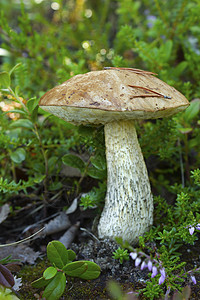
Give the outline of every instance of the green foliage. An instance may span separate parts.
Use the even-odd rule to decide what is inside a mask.
[[[0,264],[4,265],[7,264],[19,261],[18,259],[12,259],[11,255],[8,256],[0,260]]]
[[[164,294],[161,286],[157,284],[157,278],[152,278],[151,280],[147,282],[146,287],[139,292],[142,293],[143,293],[146,298],[146,299],[153,300],[159,297],[160,296],[164,296]]]
[[[85,164],[83,160],[77,156],[71,154],[67,154],[62,157],[62,159],[63,163],[67,165],[72,167],[77,168],[81,171],[84,171],[85,167]]]
[[[0,86],[7,88],[10,86],[10,78],[9,73],[5,72],[1,72],[0,75]]]
[[[76,258],[76,254],[71,250],[66,248],[63,244],[58,241],[51,241],[47,246],[47,256],[49,260],[53,266],[48,267],[43,273],[43,277],[40,278],[32,283],[33,287],[37,288],[41,288],[45,287],[43,295],[47,300],[55,300],[60,298],[64,292],[66,284],[66,277],[65,275],[74,277],[78,277],[82,279],[90,280],[98,278],[100,274],[101,270],[99,266],[93,262],[89,261],[78,261],[72,262]]]
[[[115,251],[113,252],[113,256],[111,256],[115,259],[119,259],[120,263],[121,264],[122,264],[124,260],[129,260],[129,254],[127,249],[125,250],[126,249],[121,249],[120,247]]]
[[[29,178],[29,180],[28,181],[24,181],[20,180],[17,184],[15,181],[8,182],[7,179],[3,180],[2,176],[0,179],[0,192],[4,193],[5,194],[16,194],[20,191],[23,190],[25,192],[28,187],[32,187],[35,183],[38,183],[42,181],[43,179],[42,177],[38,178]]]
[[[159,78],[174,86],[190,100],[190,107],[185,111],[171,118],[153,121],[137,121],[137,130],[142,150],[146,159],[154,198],[154,225],[140,240],[140,248],[149,251],[153,258],[156,251],[149,246],[150,241],[155,245],[168,274],[168,284],[173,290],[182,284],[177,280],[174,287],[170,273],[182,274],[183,267],[178,260],[183,244],[193,245],[197,241],[199,234],[197,229],[192,236],[189,232],[189,226],[196,226],[200,221],[200,173],[199,169],[200,161],[200,90],[199,86],[200,68],[199,43],[200,45],[199,13],[200,5],[198,0],[190,1],[183,0],[173,1],[143,0],[139,1],[127,0],[105,1],[69,1],[59,0],[60,9],[56,10],[52,9],[50,1],[34,2],[18,1],[2,1],[1,7],[0,26],[1,48],[5,51],[1,57],[0,90],[0,205],[9,200],[10,196],[20,193],[27,193],[27,189],[41,196],[47,203],[53,194],[64,191],[68,179],[62,175],[62,163],[77,168],[81,174],[79,181],[72,184],[72,193],[75,185],[78,192],[82,192],[82,184],[85,177],[90,177],[97,181],[98,186],[86,191],[86,195],[81,197],[80,204],[84,209],[95,207],[101,208],[106,190],[106,165],[103,127],[92,128],[85,126],[78,128],[44,112],[38,106],[39,99],[45,91],[77,74],[101,69],[105,66],[132,67],[149,70],[157,73]],[[64,286],[64,271],[61,272],[53,265],[38,282],[38,286],[50,287],[45,291],[49,298],[54,296],[54,287],[59,281],[58,296]],[[156,277],[149,281],[144,292],[146,297],[159,297],[168,285],[158,286]],[[68,272],[80,272],[85,269],[87,262],[75,265],[72,258],[68,260]],[[131,250],[131,245],[121,241],[120,248]],[[59,256],[60,249],[56,255],[61,268],[65,264]],[[24,176],[19,176],[20,171]]]
[[[194,180],[194,183],[199,186],[200,186],[200,169],[195,169],[197,170],[191,171],[192,176],[191,174],[191,178],[195,179]]]
[[[82,196],[81,195],[80,202],[80,206],[83,207],[84,210],[88,208],[93,208],[101,206],[101,204],[104,200],[106,192],[106,184],[104,181],[103,183],[99,183],[99,186],[97,187],[93,187],[90,192]]]
[[[95,197],[94,197],[90,194],[92,193],[85,195],[81,197],[80,202],[80,206],[82,206],[84,210],[88,208],[92,208],[96,206],[96,201]]]

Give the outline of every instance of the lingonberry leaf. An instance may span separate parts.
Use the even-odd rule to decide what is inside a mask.
[[[89,280],[98,278],[101,272],[101,268],[95,263],[90,261],[85,261],[83,262],[87,263],[87,270],[79,276],[79,278]]]
[[[69,261],[68,255],[68,251],[64,245],[61,242],[57,241],[51,241],[47,246],[47,256],[50,262],[56,266],[57,268],[62,269]]]
[[[40,278],[32,282],[31,285],[35,288],[41,288],[48,285],[51,281],[52,280],[45,280],[45,278],[44,277],[40,277]]]
[[[46,287],[44,291],[43,296],[44,297],[49,300],[58,300],[62,295],[65,289],[66,283],[66,278],[64,273],[60,272],[58,272],[48,285]]]
[[[63,269],[63,270],[68,276],[77,277],[88,280],[98,278],[101,272],[101,270],[99,266],[95,263],[90,261],[76,261],[78,262],[73,262],[66,265]]]
[[[83,261],[75,261],[77,262],[73,262],[68,264],[64,267],[63,266],[63,271],[69,276],[76,277],[80,277],[82,273],[86,272],[87,268],[88,268],[87,263],[86,263]]]
[[[53,278],[57,273],[57,269],[54,267],[49,267],[44,271],[43,276],[46,280]]]

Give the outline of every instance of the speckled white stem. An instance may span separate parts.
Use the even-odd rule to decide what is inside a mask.
[[[148,230],[148,229],[153,222],[153,199],[152,195],[146,167],[139,143],[138,142],[134,121],[117,121],[105,125],[105,140],[106,148],[107,170],[107,191],[104,208],[99,222],[98,229],[99,237],[103,239],[107,237],[113,239],[117,236],[122,238],[130,243],[135,243],[138,241],[138,237]]]

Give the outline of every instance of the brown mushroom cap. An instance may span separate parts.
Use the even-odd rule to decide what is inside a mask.
[[[40,107],[49,112],[69,122],[77,124],[105,124],[112,121],[138,119],[151,119],[165,117],[175,114],[185,109],[189,104],[188,100],[179,92],[174,88],[149,73],[135,72],[129,69],[111,69],[108,70],[94,71],[84,74],[77,75],[62,84],[55,87],[43,95],[39,103]]]

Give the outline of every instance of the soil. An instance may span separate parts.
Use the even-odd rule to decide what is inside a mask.
[[[87,229],[87,231],[79,230],[73,242],[70,247],[77,255],[77,260],[91,260],[98,264],[101,268],[102,272],[98,279],[89,281],[81,280],[77,278],[67,278],[66,290],[61,299],[80,300],[112,299],[108,289],[108,282],[113,280],[120,284],[122,290],[128,292],[140,290],[145,287],[149,278],[147,270],[141,271],[139,267],[135,267],[133,259],[126,261],[122,264],[117,260],[112,257],[114,252],[119,246],[116,242],[108,240],[99,241],[89,233],[94,232],[92,228],[93,221],[97,213],[94,209],[83,211],[79,207],[70,215],[70,219],[73,225],[80,220],[80,226]],[[29,225],[36,224],[45,217],[51,216],[63,208],[66,203],[66,197],[60,197],[60,201],[38,210],[40,203],[29,196],[19,195],[10,200],[10,204],[13,212],[0,226],[0,243],[4,244],[14,240],[14,241],[27,237],[20,234]],[[21,264],[18,269],[12,272],[21,278],[23,283],[18,295],[21,300],[30,300],[41,299],[40,290],[35,289],[31,286],[31,282],[41,277],[46,267],[51,266],[46,258],[46,247],[48,243],[53,240],[58,240],[62,233],[53,234],[47,237],[38,237],[26,245],[26,249],[31,248],[35,252],[40,251],[40,256],[36,259],[37,255],[30,254],[31,258],[29,264],[25,262]],[[200,257],[199,251],[200,247],[200,241],[198,241],[192,246],[182,247],[181,261],[187,262],[186,268],[189,270],[200,265],[199,261]],[[184,282],[183,286],[190,284],[192,290],[190,300],[200,300],[200,274],[195,275],[198,283],[195,285],[188,281]],[[10,254],[8,248],[0,248],[7,249],[4,254],[2,249],[1,251],[4,257]],[[31,234],[32,229],[25,234]],[[71,196],[71,202],[75,199]],[[139,299],[149,299],[140,297]],[[22,206],[21,210],[17,207]],[[137,299],[133,297],[128,299]],[[13,252],[12,256],[15,258]]]

